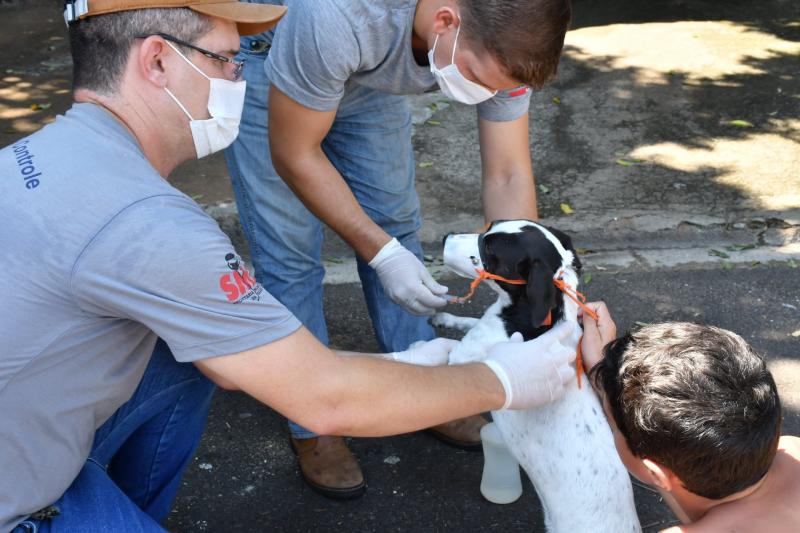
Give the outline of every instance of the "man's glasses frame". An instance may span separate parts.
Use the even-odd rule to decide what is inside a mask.
[[[211,59],[227,63],[234,65],[234,80],[240,80],[242,76],[245,61],[243,59],[238,61],[216,53],[207,50],[185,41],[165,33],[155,33],[147,35],[139,35],[136,37],[144,39],[153,36],[158,36],[166,40],[182,46],[190,48]]]

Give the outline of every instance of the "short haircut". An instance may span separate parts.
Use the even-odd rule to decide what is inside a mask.
[[[617,426],[635,457],[650,459],[670,469],[692,493],[711,499],[720,499],[751,486],[765,475],[776,454],[781,425],[781,409],[777,388],[763,358],[738,335],[716,327],[686,323],[672,322],[646,326],[633,333],[629,333],[606,346],[604,358],[593,368],[591,377],[604,395]]]
[[[73,90],[82,88],[108,95],[116,94],[136,36],[166,33],[190,43],[194,43],[213,29],[213,20],[209,17],[186,8],[148,8],[144,9],[115,12],[89,17],[69,25],[69,34],[73,64]]]
[[[571,18],[571,0],[458,0],[462,24],[462,35],[470,44],[481,46],[501,63],[511,77],[520,82],[538,89],[555,77],[565,37]]]

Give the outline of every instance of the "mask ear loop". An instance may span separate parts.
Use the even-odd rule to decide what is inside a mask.
[[[208,76],[200,69],[181,52],[179,51],[177,47],[170,42],[165,40],[166,44],[172,48],[179,56],[200,74],[207,79],[210,80],[212,79]]]
[[[454,43],[454,45],[451,57],[451,64],[455,64],[455,55],[459,36],[460,32],[460,23],[459,21],[459,25],[457,28],[456,35]]]
[[[164,89],[166,92],[172,99],[180,108],[190,120],[190,122],[194,120],[187,110],[168,88],[165,85]]]

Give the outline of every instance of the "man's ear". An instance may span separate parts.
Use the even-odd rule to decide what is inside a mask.
[[[139,47],[134,46],[131,53],[134,56],[128,60],[133,61],[143,77],[158,87],[164,88],[167,84],[167,79],[164,67],[164,59],[165,53],[168,48],[163,38],[156,36],[151,36],[142,40]]]
[[[552,308],[555,308],[555,287],[553,283],[553,270],[542,261],[534,260],[531,265],[527,280],[526,294],[531,308],[531,325],[538,326],[546,319]]]
[[[571,239],[568,235],[561,231],[550,227],[546,227],[559,241],[564,248],[572,252],[574,258],[573,261],[573,267],[577,272],[582,268],[582,264],[575,249],[574,248]]]
[[[457,19],[454,9],[449,6],[441,6],[434,12],[434,33],[441,34],[446,30],[453,27]]]
[[[668,469],[649,459],[643,459],[642,461],[650,477],[649,482],[654,485],[667,492],[671,492],[673,488],[675,480],[675,475]]]

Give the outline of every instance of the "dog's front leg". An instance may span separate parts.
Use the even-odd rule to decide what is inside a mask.
[[[460,317],[450,313],[442,312],[441,313],[437,313],[431,318],[430,322],[433,326],[438,327],[450,328],[459,330],[465,333],[474,327],[480,319],[472,317]]]

